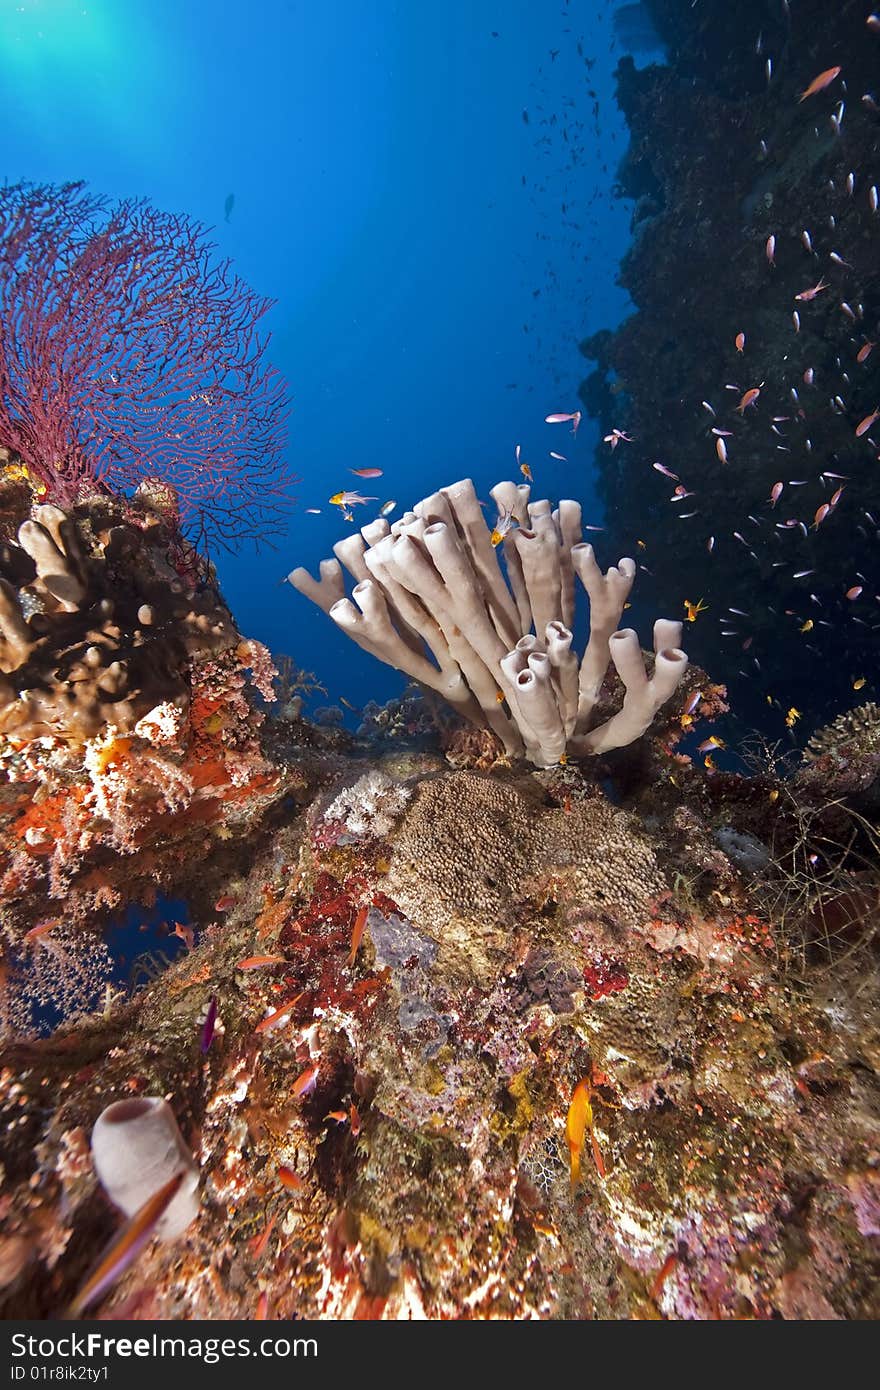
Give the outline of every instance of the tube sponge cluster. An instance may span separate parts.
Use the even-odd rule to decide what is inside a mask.
[[[617,628],[635,576],[635,562],[627,557],[603,574],[590,545],[582,541],[580,504],[564,498],[554,510],[548,500],[530,501],[530,487],[502,481],[491,490],[492,499],[511,524],[500,545],[495,547],[472,482],[466,478],[426,498],[392,524],[379,518],[334,545],[335,558],[321,561],[318,580],[301,566],[287,575],[292,586],[316,603],[362,648],[445,698],[460,715],[496,734],[509,757],[522,756],[538,767],[550,767],[566,756],[597,754],[631,743],[643,734],[684,675],[689,660],[680,648],[682,624],[661,618],[654,624],[654,670],[649,677],[635,630]],[[594,728],[594,716],[605,677],[612,662],[626,689],[622,709]],[[576,580],[586,589],[590,606],[590,636],[580,662],[572,649]],[[346,594],[343,569],[355,580],[350,599]]]

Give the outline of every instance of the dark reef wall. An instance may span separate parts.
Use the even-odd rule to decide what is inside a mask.
[[[581,388],[583,402],[605,427],[625,429],[634,442],[599,446],[600,488],[606,502],[609,552],[635,554],[655,579],[650,603],[672,613],[702,596],[710,606],[689,638],[688,650],[730,688],[736,711],[771,734],[785,734],[784,715],[792,705],[803,715],[799,733],[873,690],[880,626],[876,556],[880,521],[880,426],[856,429],[880,402],[880,350],[865,346],[880,337],[880,216],[872,188],[880,183],[880,34],[866,24],[868,5],[766,2],[691,6],[690,0],[648,0],[647,8],[668,49],[669,64],[638,71],[628,57],[618,67],[618,97],[632,135],[619,175],[621,195],[634,199],[633,240],[619,275],[637,309],[616,331],[596,334],[581,350],[598,364]],[[821,90],[799,99],[817,76],[838,65],[842,71]],[[754,404],[737,409],[750,389],[761,388]],[[675,482],[651,467],[657,461],[677,474]],[[812,299],[797,297],[825,282]],[[674,498],[677,484],[693,495]]]

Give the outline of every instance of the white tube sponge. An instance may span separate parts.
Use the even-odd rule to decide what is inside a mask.
[[[531,755],[538,766],[551,767],[558,763],[566,751],[566,734],[557,704],[552,679],[552,668],[548,657],[545,653],[533,652],[527,657],[527,666],[517,674],[515,683],[517,700],[536,737],[538,750]]]
[[[571,630],[558,621],[547,624],[546,633],[547,652],[553,671],[553,678],[558,704],[564,723],[567,735],[572,735],[577,720],[579,667],[577,659],[571,649],[573,637]]]
[[[617,714],[582,738],[575,740],[574,749],[577,753],[599,754],[631,744],[648,729],[658,709],[669,699],[687,670],[688,658],[680,648],[661,647],[660,643],[672,627],[681,627],[666,620],[660,620],[654,625],[655,659],[653,676],[648,679],[637,634],[632,628],[613,633],[610,639],[611,658],[625,687],[624,705]]]
[[[579,703],[576,729],[579,734],[586,731],[601,689],[610,658],[609,640],[617,628],[635,577],[635,562],[629,558],[622,558],[617,567],[611,567],[604,576],[594,556],[593,546],[580,542],[572,548],[571,559],[574,570],[581,579],[590,600],[590,635],[581,665],[579,679]]]
[[[494,547],[471,480],[465,479],[425,498],[392,525],[378,519],[335,545],[336,560],[322,562],[319,581],[300,568],[291,572],[290,582],[324,609],[364,649],[442,695],[464,716],[496,733],[508,754],[521,755],[545,767],[566,753],[595,753],[639,738],[682,675],[688,662],[679,648],[682,624],[660,619],[655,626],[655,670],[649,682],[635,634],[618,630],[637,567],[629,557],[602,573],[591,546],[581,541],[581,506],[563,498],[554,512],[546,499],[531,500],[529,487],[509,481],[497,484],[490,493],[498,507],[503,546]],[[625,686],[624,709],[600,729],[589,732],[612,657]],[[571,649],[577,574],[590,597],[590,636],[580,664]],[[350,600],[345,597],[340,559],[358,580]]]
[[[198,1184],[199,1171],[192,1154],[181,1135],[172,1107],[161,1097],[138,1097],[115,1102],[101,1112],[92,1130],[91,1147],[95,1171],[108,1196],[130,1218],[145,1202],[181,1171],[187,1175],[156,1227],[157,1234],[164,1240],[171,1240],[180,1235],[197,1215],[199,1208]]]
[[[341,566],[336,559],[321,560],[319,568],[320,579],[316,581],[305,567],[298,567],[288,574],[287,579],[290,584],[324,611],[329,614],[334,604],[345,597],[345,587]]]

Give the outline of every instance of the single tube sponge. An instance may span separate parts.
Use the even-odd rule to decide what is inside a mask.
[[[91,1139],[92,1158],[99,1181],[112,1201],[129,1217],[133,1216],[149,1198],[181,1171],[188,1173],[156,1227],[156,1233],[162,1240],[171,1240],[179,1236],[197,1215],[199,1207],[198,1185],[200,1172],[180,1132],[173,1110],[163,1098],[141,1097],[115,1102],[102,1111],[93,1128]]]

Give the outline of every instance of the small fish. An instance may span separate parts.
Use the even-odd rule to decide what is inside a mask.
[[[249,1242],[251,1252],[253,1259],[259,1259],[265,1251],[275,1225],[276,1217],[271,1217],[262,1233]]]
[[[384,518],[391,514],[396,509],[397,505],[396,500],[388,500],[381,508],[379,514],[380,517]]]
[[[810,253],[812,253],[813,249],[810,233],[807,229],[804,229],[801,234],[801,240],[806,250]]]
[[[254,1315],[254,1320],[268,1320],[269,1303],[268,1292],[264,1290],[259,1295]]]
[[[848,600],[853,601],[857,599],[863,592],[863,585],[855,585],[847,590],[845,596]]]
[[[833,509],[838,503],[844,490],[843,485],[835,490],[831,497],[829,505]]]
[[[814,369],[811,367],[806,369],[803,375],[803,380],[806,385],[813,385],[814,381]]]
[[[607,435],[603,437],[603,442],[609,443],[612,450],[616,448],[619,442],[632,442],[632,437],[625,432],[616,428],[612,428],[611,432]]]
[[[831,509],[830,504],[824,502],[817,510],[814,516],[813,529],[817,529],[827,517]]]
[[[813,630],[814,626],[814,623],[812,619],[808,618],[798,630],[802,633],[807,633]]]
[[[373,479],[383,476],[383,470],[378,468],[372,467],[373,468],[353,469],[348,469],[352,474],[361,478],[368,479]]]
[[[679,476],[677,475],[660,462],[654,462],[652,466],[655,470],[667,477],[677,482],[679,481]]]
[[[710,433],[715,436],[724,438],[733,436],[733,432],[729,430],[725,430],[717,427],[712,427]]]
[[[792,318],[793,325],[796,333],[799,333],[800,329],[800,317],[798,311],[793,311]],[[794,399],[797,399],[796,394]]]
[[[575,1087],[567,1114],[566,1127],[566,1138],[570,1154],[570,1179],[572,1188],[577,1187],[581,1174],[581,1160],[587,1129],[592,1130],[593,1118],[591,1103],[591,1084],[589,1078],[584,1078]]]
[[[361,1129],[361,1118],[357,1106],[352,1102],[350,1106],[349,1116],[351,1133],[354,1138],[357,1138]]]
[[[759,396],[761,391],[761,387],[755,387],[749,389],[743,394],[739,403],[735,408],[742,416],[746,409],[755,405]]]
[[[816,571],[813,569],[795,571],[792,577],[798,579],[812,575]]]
[[[220,897],[214,904],[214,910],[218,912],[226,912],[235,906],[237,901],[235,897],[227,894]]]
[[[737,333],[735,340],[735,347],[738,352],[743,352],[746,344],[746,336],[744,332],[741,331]]]
[[[697,708],[702,698],[702,691],[697,689],[689,698],[684,711],[684,715],[692,716]]]
[[[24,943],[38,939],[46,934],[54,928],[60,925],[60,919],[50,919],[36,925],[27,932],[22,939]]]
[[[817,284],[795,295],[795,300],[807,302],[810,301],[830,286],[821,278]]]
[[[560,461],[568,461],[566,457],[560,454],[553,451],[549,451],[549,456],[555,460]]]
[[[282,1185],[288,1190],[293,1191],[300,1191],[306,1187],[305,1181],[290,1167],[286,1165],[280,1165],[277,1170],[277,1176]]]
[[[353,967],[363,934],[369,911],[369,905],[364,905],[359,910],[356,917],[352,933],[351,944],[348,966]]]
[[[364,504],[369,501],[378,500],[376,497],[365,497],[358,492],[345,491],[341,491],[334,494],[328,499],[330,504],[338,506],[346,510],[352,506]]]
[[[572,422],[572,434],[575,435],[581,421],[582,414],[579,410],[572,413],[556,413],[548,415],[545,419],[545,423],[555,424],[556,423]]]
[[[786,727],[793,728],[795,723],[802,717],[802,713],[793,706],[787,711],[785,718]]]
[[[235,203],[235,193],[229,193],[225,199],[224,208],[224,219],[226,223],[230,223],[230,219]]]
[[[490,537],[491,544],[495,549],[501,543],[511,530],[518,526],[518,521],[510,510],[502,508]]]
[[[839,75],[841,71],[841,66],[834,66],[825,70],[816,76],[798,98],[800,102],[828,87]]]
[[[238,962],[235,968],[239,970],[247,972],[264,967],[268,965],[286,963],[286,959],[284,956],[267,954],[268,955],[255,955],[249,956]]]
[[[702,598],[695,602],[685,599],[684,606],[686,613],[686,621],[694,623],[701,612],[707,611],[708,607]]]
[[[296,1003],[302,998],[304,991],[279,1007],[262,1019],[255,1029],[256,1034],[261,1034],[272,1030],[276,1027],[289,1020],[290,1014]]]
[[[716,453],[719,460],[722,464],[726,464],[728,461],[727,447],[723,438],[719,436],[716,439]]]
[[[113,1237],[87,1279],[70,1304],[67,1315],[71,1318],[78,1318],[93,1302],[110,1288],[132,1264],[151,1238],[160,1219],[176,1195],[188,1171],[184,1169],[175,1175],[147,1200]]]
[[[312,1063],[303,1071],[293,1084],[291,1093],[298,1098],[308,1094],[315,1089],[320,1068],[320,1063]]]
[[[716,412],[709,402],[703,400],[700,405],[709,413],[714,417],[716,416]]]
[[[783,490],[784,483],[780,481],[773,483],[768,500],[772,508],[775,507]]]
[[[765,246],[765,252],[768,263],[772,266],[775,262],[776,238],[772,233],[767,239]]]
[[[654,1280],[651,1287],[649,1295],[652,1302],[656,1303],[668,1278],[677,1264],[679,1258],[677,1253],[673,1252],[668,1256]]]
[[[715,536],[710,536],[707,540],[707,549],[710,554],[713,552],[715,544]]]
[[[856,360],[859,364],[865,362],[876,344],[870,341],[864,343],[859,350],[856,357]]]
[[[876,185],[870,185],[868,196],[869,206],[873,215],[878,211],[878,191]]]
[[[858,677],[852,683],[852,689],[855,691],[861,690],[866,684],[866,678],[862,677]]]
[[[207,1013],[202,1027],[200,1039],[200,1049],[203,1055],[207,1055],[215,1033],[218,1004],[217,996],[213,995],[210,1000]]]
[[[723,740],[712,734],[698,746],[697,751],[701,753],[705,753],[714,749],[724,749],[726,745]]]
[[[856,427],[855,432],[856,437],[860,437],[864,435],[880,417],[880,408],[877,408],[869,415],[862,419]]]
[[[306,514],[314,514],[318,515],[321,514],[321,509],[315,508],[306,508],[305,511]]]

